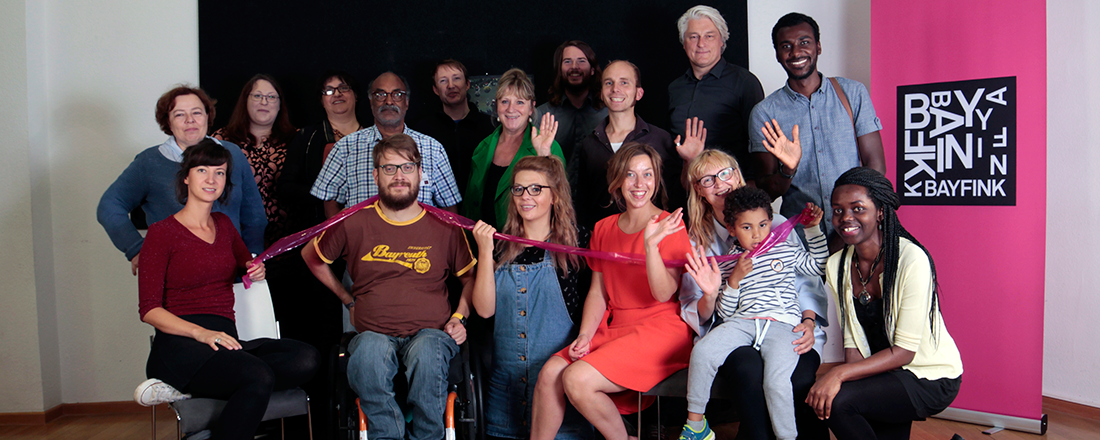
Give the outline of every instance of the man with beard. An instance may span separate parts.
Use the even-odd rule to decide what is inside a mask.
[[[574,149],[608,114],[598,99],[599,87],[599,70],[595,53],[589,45],[580,40],[571,40],[563,43],[556,50],[554,56],[554,79],[549,91],[550,101],[537,107],[533,120],[540,121],[543,114],[551,113],[560,125],[555,138],[561,148],[570,170],[576,170],[572,165]]]
[[[457,60],[448,59],[437,63],[433,76],[433,91],[440,99],[442,106],[436,111],[411,124],[422,132],[438,140],[443,146],[448,154],[455,178],[458,184],[464,187],[468,182],[471,164],[470,158],[477,145],[491,133],[494,127],[491,118],[477,109],[468,99],[467,95],[470,85],[465,66]]]
[[[727,23],[717,10],[709,6],[699,5],[690,9],[681,16],[677,23],[680,39],[691,66],[684,75],[672,81],[668,87],[672,135],[687,136],[695,124],[689,119],[696,117],[704,122],[707,129],[705,144],[706,148],[717,148],[730,154],[738,160],[746,179],[751,180],[753,174],[749,164],[748,146],[749,142],[748,124],[750,111],[763,97],[762,87],[757,77],[743,67],[729,63],[722,57],[729,35]],[[691,159],[698,151],[684,157]]]
[[[414,440],[438,440],[444,437],[443,419],[450,361],[466,338],[465,321],[470,312],[474,259],[462,230],[443,223],[427,213],[417,201],[421,176],[422,158],[412,137],[404,134],[396,134],[386,138],[373,148],[374,180],[380,191],[378,201],[346,218],[303,247],[301,254],[314,275],[344,303],[358,332],[349,344],[348,382],[360,398],[360,408],[369,420],[369,438],[405,439],[405,420],[393,390],[393,379],[403,364],[409,388],[407,401],[415,413],[409,437]],[[328,265],[340,257],[346,258],[352,281],[350,291],[343,286]],[[462,282],[462,293],[454,314],[451,310],[445,281],[452,273]]]
[[[605,217],[622,212],[611,200],[606,179],[608,162],[623,144],[629,142],[641,142],[654,148],[663,160],[663,188],[667,189],[669,203],[663,208],[670,211],[685,205],[686,195],[680,179],[683,163],[671,136],[667,131],[647,123],[635,114],[635,105],[643,96],[645,90],[641,87],[640,70],[631,61],[611,61],[602,73],[600,96],[608,112],[608,117],[602,120],[580,143],[574,156],[577,173],[577,188],[584,188],[574,197],[578,224],[592,229],[597,221]],[[702,138],[689,136],[684,142],[685,149],[702,150]],[[702,127],[701,122],[698,130],[701,137]]]
[[[419,202],[457,212],[456,206],[462,199],[445,150],[436,139],[407,128],[404,121],[409,102],[407,81],[392,72],[386,72],[372,81],[367,89],[375,125],[348,135],[336,143],[326,160],[310,192],[314,196],[325,201],[325,215],[330,218],[346,206],[356,204],[378,194],[378,187],[372,176],[375,166],[372,153],[374,146],[383,139],[401,133],[410,136],[423,153],[422,173],[425,178],[419,182],[421,189],[418,196]]]
[[[758,173],[756,184],[774,197],[784,196],[780,212],[785,216],[797,215],[809,202],[822,206],[828,206],[836,179],[844,172],[854,167],[869,167],[886,174],[886,166],[880,132],[882,125],[876,114],[866,87],[858,81],[837,77],[826,79],[817,69],[817,59],[821,52],[819,26],[811,17],[798,13],[789,13],[778,20],[771,33],[777,60],[788,74],[787,85],[771,94],[753,109],[751,116],[751,149]],[[831,227],[832,210],[826,210],[824,221],[831,251],[839,250],[840,238]]]

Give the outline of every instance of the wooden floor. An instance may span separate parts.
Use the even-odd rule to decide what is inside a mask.
[[[949,440],[956,433],[967,440],[983,439],[998,440],[1077,440],[1100,439],[1100,410],[1088,409],[1082,411],[1080,406],[1065,404],[1053,399],[1044,399],[1044,411],[1048,416],[1048,433],[1043,436],[1006,430],[989,436],[982,434],[988,427],[936,419],[914,423],[911,439],[916,440]],[[139,413],[98,415],[64,416],[46,425],[0,426],[0,439],[37,440],[51,439],[94,440],[148,440],[151,434],[150,413]],[[172,411],[158,410],[157,439],[175,439],[175,421]],[[717,440],[730,440],[736,433],[736,423],[716,427]],[[674,440],[679,433],[679,428],[674,428],[675,433],[665,436]]]

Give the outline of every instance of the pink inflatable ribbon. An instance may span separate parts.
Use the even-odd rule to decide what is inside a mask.
[[[315,226],[295,234],[290,235],[279,240],[253,260],[261,262],[300,246],[342,220],[375,202],[379,197],[374,196],[340,212],[331,218]],[[594,258],[623,263],[645,265],[645,256],[639,254],[598,251],[529,239],[505,234],[499,232],[494,234],[494,238],[533,246],[552,251],[573,254],[587,258]],[[768,237],[747,255],[751,258],[763,254],[779,243],[784,242],[797,224],[804,224],[812,218],[809,207],[800,214],[773,228]],[[422,204],[422,208],[439,220],[450,225],[472,230],[476,222],[462,216],[434,207]],[[687,264],[687,259],[664,260],[665,267],[681,267]],[[719,262],[737,259],[742,254],[715,256]],[[252,281],[246,276],[242,279],[246,288],[250,287]]]

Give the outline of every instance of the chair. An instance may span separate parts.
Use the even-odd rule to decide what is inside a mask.
[[[268,282],[265,280],[253,283],[251,288],[246,290],[241,282],[234,284],[236,326],[240,340],[250,340],[260,338],[279,339],[278,323],[275,318]],[[226,401],[208,398],[195,398],[170,403],[177,416],[177,439],[205,430],[219,418]],[[300,388],[273,392],[262,421],[280,419],[280,430],[285,440],[285,427],[282,419],[293,416],[306,415],[310,436],[312,440],[312,421],[309,404],[309,396]],[[156,440],[156,406],[152,406],[152,438]]]
[[[460,346],[460,352],[452,359],[450,367],[447,404],[443,416],[445,423],[445,440],[481,440],[485,438],[482,391],[482,372],[485,368],[481,362],[481,356],[471,352],[471,333],[468,327],[468,337],[466,342]],[[357,397],[347,381],[348,346],[355,333],[344,333],[340,343],[332,350],[336,360],[333,365],[335,371],[333,375],[334,382],[337,426],[338,431],[346,432],[348,439],[365,438],[368,421],[359,408]],[[402,366],[395,378],[394,387],[399,396],[407,391]]]
[[[660,411],[660,397],[676,397],[687,398],[687,391],[688,369],[686,368],[671,375],[644,393],[639,393],[638,412],[638,434],[641,439],[642,426],[641,409],[642,411],[643,396],[656,396],[657,418],[657,428],[658,436],[663,432]],[[733,389],[723,375],[716,375],[711,391],[711,399],[727,399],[734,398],[727,391]]]

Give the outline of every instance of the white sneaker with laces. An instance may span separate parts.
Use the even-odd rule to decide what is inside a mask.
[[[138,385],[134,392],[134,400],[141,405],[146,407],[164,403],[169,403],[182,400],[191,399],[191,394],[183,394],[171,386],[158,379],[153,378],[145,381]]]

